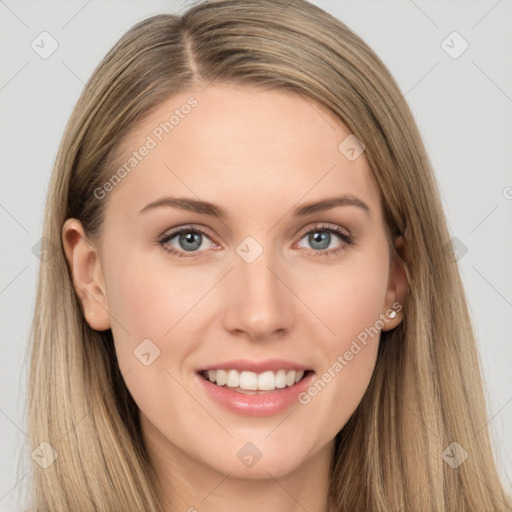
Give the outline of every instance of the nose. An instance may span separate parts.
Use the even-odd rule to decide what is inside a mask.
[[[254,261],[249,263],[242,258],[235,254],[234,268],[230,276],[229,286],[226,291],[227,299],[223,320],[225,328],[230,332],[253,340],[262,341],[269,340],[281,336],[290,330],[294,323],[296,318],[295,310],[298,300],[288,286],[287,272],[283,265],[278,265],[272,257],[272,251],[267,249]]]

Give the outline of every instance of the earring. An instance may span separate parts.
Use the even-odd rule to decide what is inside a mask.
[[[392,319],[396,317],[397,314],[395,310],[392,310],[389,314],[388,316]]]

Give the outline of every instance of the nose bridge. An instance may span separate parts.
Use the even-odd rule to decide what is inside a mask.
[[[280,293],[279,286],[279,281],[275,275],[276,271],[273,264],[273,258],[269,251],[265,251],[262,255],[258,257],[255,261],[248,263],[243,260],[238,262],[236,266],[236,274],[242,294],[252,301],[256,301],[263,305],[269,305],[276,300],[276,296]]]
[[[286,276],[281,267],[277,265],[274,251],[270,248],[264,247],[251,237],[247,237],[236,249],[233,277],[236,281],[235,290],[231,297],[230,310],[227,315],[228,321],[228,328],[246,331],[254,337],[263,337],[268,336],[277,330],[288,329],[293,323],[293,296],[282,281],[286,282]]]

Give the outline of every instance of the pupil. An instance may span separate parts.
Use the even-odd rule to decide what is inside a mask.
[[[324,231],[322,232],[315,232],[310,235],[312,239],[313,240],[311,240],[313,247],[315,243],[319,243],[321,246],[316,248],[320,249],[324,249],[328,247],[329,246],[330,238],[330,234]]]
[[[183,247],[184,250],[193,250],[199,248],[201,244],[201,234],[199,233],[192,233],[190,232],[183,235],[183,233],[180,237],[180,242],[184,241],[188,244],[192,244],[196,241],[196,246],[192,247],[190,245],[187,247]]]

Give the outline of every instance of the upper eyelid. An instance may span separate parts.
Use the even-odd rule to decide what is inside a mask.
[[[331,230],[335,232],[335,234],[340,234],[336,232],[339,231],[344,232],[346,231],[345,235],[350,236],[352,235],[348,229],[341,226],[330,223],[324,222],[319,223],[305,228],[300,230],[295,236],[300,236],[302,237],[307,234],[311,231],[316,229],[320,231],[324,230],[327,231]]]
[[[183,232],[198,232],[207,236],[210,238],[215,238],[210,235],[207,228],[201,226],[193,225],[185,225],[181,227],[174,228],[169,231],[164,232],[159,238],[160,241],[165,240],[171,239]]]

